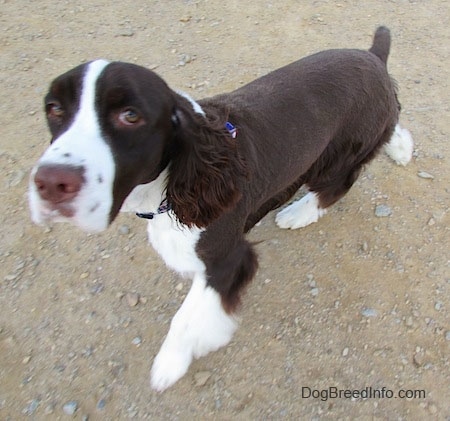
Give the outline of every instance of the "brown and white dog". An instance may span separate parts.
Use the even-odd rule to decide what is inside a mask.
[[[362,168],[385,145],[390,156],[403,166],[410,160],[413,146],[409,132],[398,126],[399,110],[395,85],[387,73],[386,64],[390,46],[390,34],[387,28],[379,27],[370,50],[340,49],[320,52],[279,69],[232,92],[196,102],[187,95],[173,90],[154,72],[132,64],[97,60],[77,67],[54,80],[45,99],[45,107],[52,138],[51,144],[32,171],[29,189],[30,206],[34,222],[68,221],[87,231],[102,231],[110,225],[119,211],[134,212],[148,220],[148,239],[168,266],[193,281],[191,289],[172,321],[168,334],[154,362],[151,374],[152,387],[162,392],[186,373],[192,360],[226,345],[237,327],[235,315],[243,289],[257,271],[257,256],[244,236],[264,215],[288,201],[303,184],[310,192],[277,214],[276,221],[281,228],[299,228],[315,222],[352,187]]]

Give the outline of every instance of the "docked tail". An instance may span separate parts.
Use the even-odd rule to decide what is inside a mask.
[[[378,57],[386,64],[390,49],[391,38],[390,35],[390,31],[386,26],[381,26],[377,28],[375,33],[372,47],[369,50],[370,52]]]

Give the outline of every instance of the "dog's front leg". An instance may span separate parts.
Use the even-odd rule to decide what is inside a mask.
[[[158,354],[155,359],[151,372],[151,384],[154,389],[161,392],[172,385],[186,373],[194,357],[198,358],[227,344],[231,339],[233,334],[237,327],[237,322],[233,316],[228,314],[223,308],[220,295],[211,287],[207,285],[205,273],[200,273],[194,277],[192,286],[182,305],[172,320],[170,329]]]

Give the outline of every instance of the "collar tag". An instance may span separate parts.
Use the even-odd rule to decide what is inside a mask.
[[[230,134],[231,136],[234,140],[237,136],[237,128],[231,123],[227,121],[225,124],[226,131],[227,130]]]

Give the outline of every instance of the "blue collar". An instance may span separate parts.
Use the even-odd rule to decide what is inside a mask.
[[[157,215],[162,214],[168,212],[171,208],[170,203],[169,205],[168,200],[166,196],[160,204],[156,212],[152,212],[142,213],[137,212],[136,215],[137,216],[144,219],[152,219]]]

